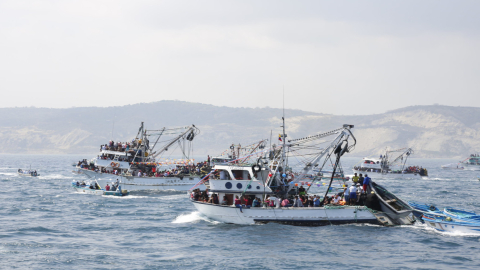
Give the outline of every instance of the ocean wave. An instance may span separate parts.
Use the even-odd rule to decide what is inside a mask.
[[[174,223],[178,224],[187,223],[196,223],[200,221],[204,221],[208,222],[212,224],[218,224],[222,222],[220,222],[211,220],[206,217],[202,215],[198,212],[194,212],[187,214],[183,214],[179,216],[178,216],[171,222]]]

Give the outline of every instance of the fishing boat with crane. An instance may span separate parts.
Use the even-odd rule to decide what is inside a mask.
[[[471,154],[470,157],[469,157],[462,161],[458,164],[461,168],[462,166],[464,170],[480,170],[480,154]]]
[[[412,148],[406,148],[408,147],[394,150],[386,150],[385,153],[378,158],[370,158],[366,157],[361,160],[359,165],[355,165],[352,172],[359,174],[367,174],[371,177],[393,177],[416,178],[428,177],[428,170],[420,166],[415,166],[407,165],[407,160],[414,152]]]
[[[146,130],[143,121],[134,140],[127,143],[116,143],[112,141],[102,146],[98,156],[90,160],[85,159],[78,162],[77,167],[78,172],[85,173],[88,177],[97,179],[98,183],[103,187],[110,182],[119,179],[126,190],[174,190],[185,191],[201,179],[202,173],[207,166],[206,172],[210,170],[207,163],[197,163],[191,158],[192,152],[192,141],[199,133],[199,129],[194,126],[171,128],[163,128],[159,130]],[[182,158],[178,159],[163,157],[167,152],[170,153],[177,149],[179,150]],[[203,184],[201,188],[206,188]]]
[[[408,205],[403,205],[404,209],[392,208],[391,213],[382,212],[380,206],[375,210],[363,205],[333,205],[329,203],[329,195],[336,172],[342,171],[340,160],[343,155],[353,150],[356,144],[356,140],[351,131],[354,125],[347,125],[335,130],[299,139],[288,140],[285,131],[285,122],[283,122],[283,133],[279,135],[279,144],[268,147],[260,148],[256,152],[222,163],[214,164],[212,170],[197,186],[208,180],[210,189],[210,199],[201,200],[194,186],[190,193],[192,203],[200,213],[211,219],[227,223],[240,224],[278,223],[296,225],[315,226],[339,224],[374,224],[387,225],[410,224],[414,221],[406,217],[411,211]],[[313,185],[308,186],[306,190],[301,190],[298,184],[309,176],[314,168],[320,171],[327,164],[333,164],[333,169],[329,184],[323,197],[316,196],[318,207],[293,207],[288,203],[290,198],[297,200],[294,206],[298,206],[298,196],[313,196]],[[389,202],[377,200],[380,205],[384,203],[395,203],[394,199]],[[346,180],[335,180],[345,184]],[[250,204],[253,200],[261,204]]]

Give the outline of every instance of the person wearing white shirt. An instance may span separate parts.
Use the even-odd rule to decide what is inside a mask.
[[[340,205],[340,202],[341,198],[339,194],[336,194],[333,200],[333,205]]]
[[[350,201],[350,205],[355,205],[357,200],[357,188],[355,187],[355,183],[348,189],[350,189],[350,193],[349,195]]]
[[[348,186],[349,185],[347,185],[344,190],[344,197],[346,205],[349,205],[349,202],[350,190]]]

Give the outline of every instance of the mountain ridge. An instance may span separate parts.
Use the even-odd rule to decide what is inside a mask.
[[[45,108],[24,107],[20,108],[0,108],[0,139],[4,142],[0,146],[0,153],[49,154],[97,154],[99,145],[112,139],[112,132],[114,141],[130,141],[136,134],[141,121],[145,122],[146,129],[157,129],[167,126],[184,126],[194,124],[201,130],[201,134],[195,140],[195,155],[214,155],[224,150],[232,143],[246,144],[269,137],[272,132],[275,138],[280,131],[283,109],[275,108],[237,108],[180,101],[159,101],[157,102],[109,107]],[[358,141],[357,149],[349,155],[358,157],[381,154],[387,146],[391,149],[409,146],[415,149],[414,157],[437,158],[462,158],[480,149],[480,108],[472,107],[457,107],[441,105],[416,105],[389,111],[381,114],[365,115],[337,115],[317,113],[300,110],[285,109],[287,133],[290,138],[297,138],[320,133],[338,128],[345,124],[355,124],[353,131]]]

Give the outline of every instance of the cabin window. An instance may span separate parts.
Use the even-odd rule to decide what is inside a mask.
[[[235,179],[238,180],[251,180],[251,177],[249,171],[245,170],[232,170],[232,173]]]
[[[232,180],[229,173],[227,172],[229,171],[223,170],[219,170],[219,174],[220,180]]]

